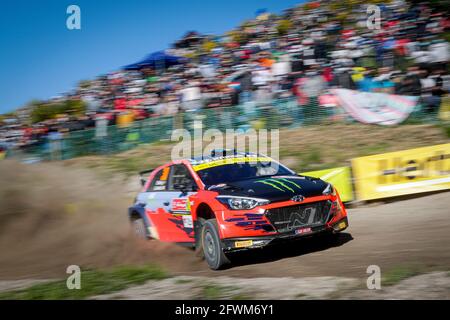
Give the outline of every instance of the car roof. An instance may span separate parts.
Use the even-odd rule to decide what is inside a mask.
[[[222,159],[226,157],[226,158],[247,157],[255,157],[260,156],[259,154],[255,153],[245,152],[241,152],[225,150],[212,150],[211,155],[207,156],[203,155],[194,157],[187,159],[191,164],[198,164],[204,162],[212,161]]]

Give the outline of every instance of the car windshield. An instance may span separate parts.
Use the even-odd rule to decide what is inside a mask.
[[[202,169],[197,172],[204,184],[208,186],[226,183],[225,184],[241,180],[263,177],[263,176],[286,175],[292,175],[295,173],[275,162],[256,162],[250,163],[247,162],[243,163],[236,163],[228,164]]]

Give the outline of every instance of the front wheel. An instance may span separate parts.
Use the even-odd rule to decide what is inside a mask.
[[[210,219],[205,222],[202,228],[201,237],[201,242],[205,259],[211,269],[218,270],[230,263],[230,262],[222,250],[222,246],[218,231],[217,223],[216,219]]]
[[[331,231],[329,231],[322,235],[322,239],[325,244],[333,246],[338,244],[340,240],[341,235],[339,232],[335,233]]]

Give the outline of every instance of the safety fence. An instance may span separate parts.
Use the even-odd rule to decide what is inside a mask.
[[[236,106],[208,109],[203,109],[191,112],[185,112],[170,116],[161,116],[133,122],[124,127],[115,125],[106,127],[106,134],[99,135],[96,129],[91,129],[66,133],[60,141],[47,141],[27,148],[23,151],[27,157],[41,160],[52,159],[68,159],[81,156],[112,154],[129,150],[143,143],[151,143],[170,140],[173,129],[185,129],[193,132],[195,125],[195,121],[200,121],[204,130],[213,128],[218,130],[235,129],[247,130],[251,128],[260,129],[270,129],[293,128],[332,122],[352,123],[356,121],[346,113],[342,108],[321,106],[315,98],[311,103],[299,106],[296,99],[278,99],[266,104],[258,104],[251,102]],[[404,123],[437,123],[438,119],[436,112],[425,112],[419,104]]]

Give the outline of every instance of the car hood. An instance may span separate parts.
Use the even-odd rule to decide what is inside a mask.
[[[252,197],[270,200],[271,202],[284,201],[291,199],[294,195],[301,195],[305,197],[312,197],[322,195],[324,190],[328,184],[320,179],[304,176],[274,176],[270,177],[265,177],[250,179],[210,186],[209,190],[217,192],[221,195],[226,195]]]

